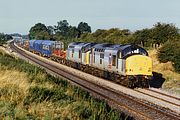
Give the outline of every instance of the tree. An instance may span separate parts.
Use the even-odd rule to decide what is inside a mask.
[[[85,32],[90,33],[91,33],[91,28],[88,24],[84,22],[80,22],[78,25],[78,32],[79,30],[78,38],[82,35],[80,34],[87,33]]]
[[[51,36],[52,35],[55,33],[55,28],[52,26],[47,26],[48,32]]]
[[[13,39],[11,35],[5,34],[4,33],[0,33],[0,45],[4,44],[6,41]]]
[[[57,21],[57,26],[53,26],[55,27],[55,32],[57,32],[61,33],[62,36],[66,37],[68,35],[69,27],[69,22],[68,24],[67,20],[63,20],[58,22]]]
[[[143,47],[146,46],[150,46],[151,40],[150,42],[151,38],[151,30],[149,29],[144,29],[142,30],[138,30],[133,34],[134,38],[133,43],[135,44],[139,44],[143,46]]]
[[[71,38],[77,38],[78,36],[79,31],[78,30],[75,26],[69,26],[68,37]]]
[[[175,48],[173,47],[175,47],[173,42],[172,41],[168,41],[159,49],[158,53],[158,57],[159,61],[164,63],[169,61],[173,61],[174,53]]]
[[[1,41],[5,40],[5,34],[4,33],[0,33],[0,39]]]
[[[36,23],[38,24],[34,24],[36,25],[34,26],[30,29],[29,34],[30,39],[50,39],[51,37],[47,28],[44,24],[40,23]]]
[[[97,29],[93,34],[92,32],[93,37],[98,37],[102,35],[106,30],[101,29]]]
[[[159,45],[164,43],[168,40],[173,39],[177,36],[178,36],[178,28],[176,28],[173,24],[169,24],[161,23],[158,22],[158,23],[154,25],[154,28],[152,28],[152,38],[154,41],[154,43]]]

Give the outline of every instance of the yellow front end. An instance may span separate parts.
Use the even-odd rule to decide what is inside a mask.
[[[87,52],[86,53],[86,58],[84,59],[86,59],[85,63],[88,64],[89,64],[89,61],[90,57],[89,59],[90,55],[90,51],[89,51]]]
[[[128,57],[126,60],[126,75],[140,75],[151,76],[152,74],[152,59],[150,57],[141,55],[135,55]]]

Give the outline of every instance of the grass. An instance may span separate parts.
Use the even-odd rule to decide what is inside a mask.
[[[66,81],[59,78],[56,78],[47,73],[46,71],[40,68],[25,62],[25,61],[15,58],[4,53],[0,50],[0,119],[16,119],[20,120],[29,119],[33,120],[38,119],[42,119],[49,120],[54,119],[54,120],[58,119],[62,119],[66,120],[70,119],[75,120],[81,120],[85,119],[94,120],[98,119],[103,120],[111,120],[109,119],[116,120],[123,119],[128,116],[122,118],[121,114],[107,105],[105,102],[98,100],[90,96],[89,93],[77,87],[70,84]]]
[[[175,92],[180,94],[180,74],[176,73],[173,67],[171,62],[164,63],[160,63],[157,58],[157,50],[153,49],[154,50],[149,50],[149,54],[150,56],[153,60],[153,71],[157,72],[162,74],[165,79],[166,79],[162,87],[164,89],[171,90]]]

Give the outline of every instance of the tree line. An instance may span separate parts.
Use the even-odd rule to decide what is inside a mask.
[[[69,25],[68,21],[67,20],[63,20],[58,22],[57,21],[57,25],[50,26],[46,26],[42,23],[38,23],[31,28],[29,32],[29,35],[30,39],[46,39],[57,40],[70,41],[68,42],[75,41],[80,41],[104,43],[110,43],[119,44],[130,43],[140,45],[144,47],[157,46],[161,46],[159,45],[163,44],[170,39],[175,39],[173,38],[179,37],[178,28],[172,24],[160,23],[155,24],[152,28],[148,28],[140,30],[133,32],[127,29],[123,29],[123,30],[117,28],[113,28],[108,30],[99,29],[92,33],[91,32],[91,27],[85,22],[80,22],[77,27]]]
[[[112,28],[108,30],[100,29],[98,29],[94,32],[91,31],[91,27],[85,22],[80,22],[77,26],[71,26],[66,19],[61,21],[57,22],[57,25],[49,26],[44,25],[46,24],[38,23],[36,24],[30,29],[29,34],[30,39],[46,39],[63,41],[65,44],[65,48],[71,42],[75,41],[76,42],[90,42],[103,43],[124,44],[134,44],[139,45],[143,47],[147,47],[160,48],[158,52],[158,57],[161,62],[172,61],[175,68],[175,70],[180,72],[180,60],[179,56],[180,42],[180,38],[179,29],[173,24],[161,23],[159,22],[155,24],[150,28],[148,28],[140,30],[133,32],[127,29],[124,29]]]
[[[12,39],[12,36],[7,34],[1,33],[0,34],[0,45],[4,45],[2,44],[7,43],[5,42],[9,40]]]
[[[39,23],[36,24],[32,27],[31,28],[29,32],[29,38],[32,39],[40,39],[44,40],[45,39],[56,40],[63,41],[65,43],[66,47],[68,43],[72,41],[72,40],[76,38],[80,38],[82,34],[87,33],[91,33],[91,27],[85,22],[80,22],[77,27],[69,25],[68,21],[67,20],[64,20],[57,22],[57,25],[47,26],[45,24]]]

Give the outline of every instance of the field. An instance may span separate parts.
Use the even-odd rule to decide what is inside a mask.
[[[165,81],[162,86],[162,88],[168,90],[173,91],[180,94],[180,74],[179,74],[175,72],[174,73],[174,69],[171,62],[164,63],[160,63],[157,58],[157,50],[153,49],[154,50],[150,50],[148,51],[150,56],[153,60],[153,71],[158,72],[156,73],[161,73],[165,79]]]
[[[20,119],[18,120],[27,119],[44,119],[49,120],[54,119],[62,119],[69,120],[67,119],[76,120],[87,119],[91,119],[95,120],[96,119],[107,120],[112,119],[114,120],[123,118],[125,120],[126,116],[116,111],[111,108],[104,102],[96,99],[90,96],[87,92],[83,90],[78,87],[74,86],[63,80],[59,78],[56,78],[50,75],[44,70],[40,68],[8,55],[1,51],[0,52],[0,111],[0,119]]]

